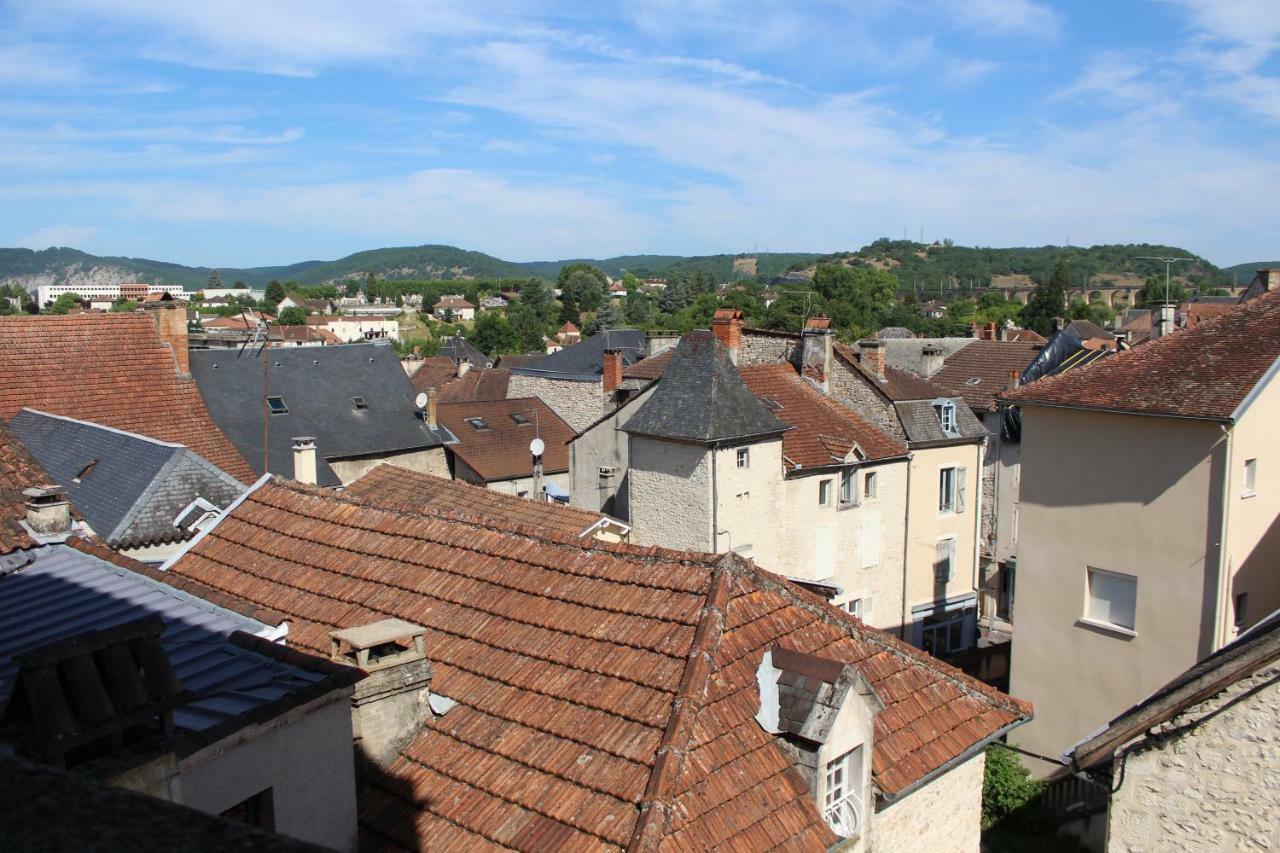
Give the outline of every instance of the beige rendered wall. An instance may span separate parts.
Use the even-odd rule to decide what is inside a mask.
[[[627,503],[627,481],[629,462],[629,450],[628,435],[620,430],[639,410],[657,387],[656,382],[609,417],[577,436],[570,444],[571,502],[573,506],[597,512],[603,511],[609,500],[613,499],[613,516],[626,520],[629,514]],[[598,475],[601,466],[615,467],[613,478],[603,479]]]
[[[671,548],[710,551],[712,546],[711,523],[710,454],[705,446],[661,441],[631,434],[629,447],[630,465],[628,483],[633,543],[644,545],[660,545]]]
[[[446,452],[443,446],[428,449],[389,454],[384,456],[353,459],[332,459],[326,460],[343,485],[349,484],[377,466],[386,463],[397,465],[421,473],[450,479]]]
[[[1213,632],[1214,583],[1206,575],[1206,564],[1215,570],[1220,478],[1214,477],[1213,455],[1225,456],[1225,440],[1215,423],[1024,406],[1016,618],[1012,652],[1011,693],[1035,704],[1035,719],[1018,730],[1013,741],[1035,752],[1055,757],[1094,729],[1143,698],[1208,653]],[[1129,635],[1084,623],[1088,566],[1136,576],[1135,634]]]
[[[902,618],[910,620],[912,607],[973,592],[975,588],[974,548],[981,491],[980,444],[970,444],[913,450],[911,462],[906,579],[906,607]],[[962,467],[966,469],[964,512],[939,512],[939,472],[946,467]],[[939,539],[949,536],[956,538],[955,567],[951,580],[943,586],[936,585],[934,567]]]
[[[1110,800],[1107,850],[1116,853],[1161,850],[1260,850],[1280,848],[1280,787],[1276,779],[1280,740],[1280,669],[1272,666],[1253,675],[1156,729],[1161,734],[1182,730],[1181,735],[1133,752],[1113,769],[1113,786],[1120,785]]]
[[[1234,595],[1244,592],[1248,594],[1244,628],[1280,608],[1280,439],[1280,381],[1272,381],[1253,402],[1231,432],[1231,478],[1227,499],[1227,570],[1232,579],[1231,588],[1222,601],[1220,645],[1230,642],[1235,636]],[[1255,491],[1253,495],[1247,495],[1244,486],[1244,464],[1247,459],[1257,459]]]
[[[770,441],[741,446],[750,453],[748,468],[738,469],[737,464],[737,447],[723,447],[715,449],[715,487],[713,491],[719,501],[714,516],[718,535],[713,538],[714,547],[721,552],[732,550],[750,558],[772,571],[787,574],[786,565],[794,564],[794,558],[783,559],[786,546],[786,526],[778,522],[784,509],[782,473],[782,441],[776,438]]]
[[[533,477],[527,477],[491,482],[485,485],[488,489],[511,495],[533,497]],[[568,472],[560,472],[543,476],[544,483],[549,482],[553,483],[566,492],[570,492],[571,480]]]
[[[872,817],[870,849],[880,851],[929,851],[933,853],[947,853],[952,850],[974,853],[979,850],[981,831],[981,800],[986,753],[979,753],[896,802],[881,809]]]

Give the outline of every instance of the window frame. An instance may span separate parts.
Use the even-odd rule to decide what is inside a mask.
[[[860,491],[856,468],[846,468],[841,471],[839,493],[839,504],[841,508],[850,508],[858,506]]]
[[[959,466],[955,465],[939,467],[938,496],[938,507],[937,511],[939,515],[956,514],[956,494]]]
[[[1242,498],[1250,498],[1256,496],[1257,458],[1251,458],[1244,461],[1242,474],[1243,480],[1242,492],[1241,494]]]
[[[736,467],[739,469],[749,469],[750,465],[750,448],[743,447],[736,450]]]
[[[869,471],[865,473],[863,480],[863,499],[868,501],[877,499],[878,495],[878,472],[874,471]]]
[[[832,502],[831,498],[833,489],[833,478],[821,478],[818,484],[818,505],[824,507],[830,506]]]
[[[958,537],[954,535],[938,537],[935,541],[934,584],[944,586],[954,580],[957,557],[957,545]],[[945,543],[947,547],[947,574],[945,579],[940,579],[939,566],[943,563],[936,557]]]
[[[271,415],[285,414],[289,413],[287,402],[282,395],[267,395],[266,400],[268,410]]]
[[[1136,637],[1138,599],[1137,598],[1138,576],[1093,566],[1086,566],[1086,580],[1083,613],[1078,622],[1127,637]],[[1094,582],[1094,577],[1107,577],[1130,583],[1132,590],[1132,611],[1130,615],[1131,626],[1101,618],[1093,616]],[[1114,602],[1108,601],[1109,611]]]

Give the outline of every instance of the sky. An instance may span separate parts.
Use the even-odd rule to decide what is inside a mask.
[[[1280,19],[1275,0],[1076,0],[869,0],[789,2],[746,0],[624,0],[574,4],[530,0],[222,0],[212,3],[159,0],[0,0],[0,246],[72,246],[86,251],[223,267],[283,264],[385,246],[445,243],[521,261],[638,253],[690,254],[854,250],[882,236],[998,246],[1149,242],[1181,246],[1220,265],[1280,258]]]

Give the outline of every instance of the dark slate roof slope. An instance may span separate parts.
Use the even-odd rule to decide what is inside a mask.
[[[235,350],[192,350],[191,367],[211,416],[259,473],[263,473],[264,359],[270,361],[266,377],[268,397],[282,397],[288,413],[268,415],[270,472],[292,476],[292,438],[306,435],[316,438],[318,456],[317,473],[319,485],[337,485],[339,480],[325,460],[419,450],[442,445],[442,438],[427,428],[414,402],[416,394],[392,347],[384,344],[349,344],[332,346],[266,350],[242,353]],[[357,407],[356,398],[361,398],[367,407]]]
[[[1018,342],[978,340],[946,357],[942,367],[930,380],[950,394],[962,397],[973,409],[983,411],[996,411],[996,396],[1009,387],[1011,376],[1020,377],[1041,350],[1041,345],[1029,342]]]
[[[244,491],[245,486],[186,447],[83,421],[24,408],[9,423],[14,434],[54,480],[97,535],[114,547],[133,547],[185,540],[196,532],[174,524],[182,512],[200,497],[222,510]]]
[[[932,401],[921,400],[894,403],[895,408],[911,447],[968,443],[985,439],[989,433],[963,401],[955,407],[957,431],[955,435],[947,435],[942,429],[941,423]]]
[[[448,358],[455,366],[461,359],[467,359],[476,367],[489,367],[493,365],[493,361],[465,338],[460,335],[456,335],[442,341],[436,356]]]
[[[1237,409],[1280,360],[1280,290],[1243,303],[1239,308],[1188,328],[1180,329],[1136,348],[1103,358],[1087,366],[1044,378],[1002,395],[1007,401],[1027,405],[1057,406],[1117,412],[1230,421]]]
[[[623,329],[599,332],[574,345],[548,355],[529,366],[511,367],[512,374],[584,381],[596,380],[602,375],[603,355],[606,350],[620,350],[625,368],[640,360],[646,352],[646,336],[642,330]]]
[[[727,350],[710,331],[697,330],[682,338],[656,389],[623,428],[628,433],[695,442],[715,442],[783,433],[789,427],[753,395],[731,361]]]

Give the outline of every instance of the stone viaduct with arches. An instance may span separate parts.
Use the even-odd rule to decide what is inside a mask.
[[[1116,310],[1133,306],[1137,294],[1144,288],[1140,285],[1099,285],[1086,288],[1070,288],[1065,292],[1068,304],[1079,298],[1087,303],[1101,302]],[[1011,301],[1024,305],[1028,303],[1034,290],[1034,286],[1016,286],[1012,287],[984,287],[947,290],[942,292],[941,296],[948,299],[977,298],[988,293],[1001,293]],[[1248,285],[1229,285],[1220,288],[1237,297],[1243,295]],[[914,293],[917,299],[939,298],[931,293],[900,288],[899,294]],[[1195,294],[1199,288],[1184,285],[1189,293]]]

